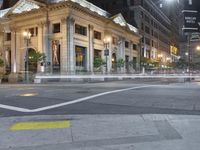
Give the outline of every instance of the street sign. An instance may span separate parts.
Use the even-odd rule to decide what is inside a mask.
[[[193,33],[191,36],[190,41],[200,41],[200,34],[198,33]]]
[[[185,33],[189,33],[198,32],[199,28],[198,21],[198,11],[194,10],[183,10],[182,13],[183,11],[184,19],[184,25],[183,30]]]
[[[105,50],[104,51],[104,56],[109,56],[109,50],[107,49]]]

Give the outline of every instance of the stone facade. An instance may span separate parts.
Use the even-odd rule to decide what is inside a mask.
[[[27,50],[29,53],[28,58],[31,59],[31,54],[35,52],[44,53],[46,56],[45,71],[51,73],[59,73],[64,74],[68,73],[73,74],[79,72],[85,71],[90,73],[94,73],[94,58],[98,56],[105,60],[104,52],[106,44],[109,51],[107,65],[108,69],[108,73],[112,73],[114,70],[114,64],[120,59],[126,60],[126,63],[138,57],[138,50],[134,45],[138,45],[141,37],[138,33],[137,29],[126,22],[121,14],[111,17],[109,13],[99,8],[84,0],[78,1],[62,0],[53,0],[46,4],[35,1],[21,0],[12,7],[8,9],[0,11],[0,22],[1,26],[0,39],[0,49],[7,64],[7,71],[14,73],[20,72],[26,70],[26,58]],[[25,31],[30,33],[30,39],[26,39],[23,34]],[[41,72],[41,62],[37,64],[37,72]],[[112,39],[106,43],[105,42],[106,38]]]

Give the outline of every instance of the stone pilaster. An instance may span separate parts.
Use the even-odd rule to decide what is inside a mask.
[[[67,16],[67,69],[68,73],[73,74],[75,73],[75,53],[74,38],[74,23],[75,21],[73,17],[69,16],[68,18]]]

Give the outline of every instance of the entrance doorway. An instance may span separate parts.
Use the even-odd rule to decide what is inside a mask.
[[[127,54],[125,57],[125,64],[126,72],[128,73],[130,71],[129,68],[129,56]]]
[[[112,55],[112,68],[113,72],[116,72],[117,70],[117,65],[116,54],[114,52]]]

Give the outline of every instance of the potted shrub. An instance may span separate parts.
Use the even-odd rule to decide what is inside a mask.
[[[44,53],[39,52],[35,52],[33,55],[32,60],[33,61],[37,63],[37,66],[44,67],[45,67],[46,57]],[[38,68],[37,70],[39,71],[41,69]]]
[[[132,60],[128,62],[129,68],[130,73],[134,73],[135,72],[137,67],[137,63],[136,59],[132,59]]]
[[[0,58],[0,70],[1,68],[0,75],[0,84],[2,82],[3,74],[4,74],[2,68],[4,67],[4,63],[3,59]]]
[[[99,58],[95,58],[94,63],[94,72],[101,72],[102,70],[102,66],[104,63],[103,59],[98,57]]]
[[[125,61],[121,58],[122,59],[118,59],[117,62],[117,69],[118,67],[121,74],[123,71],[122,67],[123,69],[125,65]]]

